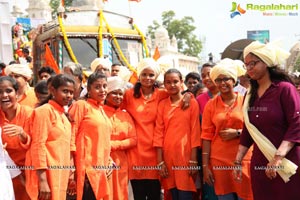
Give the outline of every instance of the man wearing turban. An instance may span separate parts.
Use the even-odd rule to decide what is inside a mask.
[[[18,103],[22,105],[26,105],[31,107],[34,108],[37,102],[38,102],[34,92],[34,88],[30,87],[29,85],[29,81],[31,80],[33,72],[32,71],[29,67],[28,64],[14,64],[7,66],[5,69],[5,74],[12,77],[17,81],[19,88],[17,92]]]
[[[110,72],[111,67],[112,63],[107,59],[103,58],[98,58],[94,59],[91,63],[90,67],[93,72],[100,72],[104,74],[108,77],[111,75]]]

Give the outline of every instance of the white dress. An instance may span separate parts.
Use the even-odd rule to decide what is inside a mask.
[[[12,178],[16,177],[17,176],[21,173],[19,169],[16,169],[16,166],[14,162],[12,161],[7,152],[3,147],[1,133],[2,135],[2,130],[0,127],[0,181],[0,200],[15,200],[14,193],[12,182]],[[7,167],[8,166],[14,170],[8,170]]]

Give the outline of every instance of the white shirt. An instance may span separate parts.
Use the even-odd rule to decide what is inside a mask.
[[[15,200],[13,187],[11,179],[17,176],[22,172],[14,166],[16,166],[15,164],[10,157],[5,149],[3,148],[2,139],[1,134],[2,136],[2,130],[0,127],[0,181],[0,200]],[[9,166],[14,169],[13,170],[9,170],[8,171],[7,166]]]

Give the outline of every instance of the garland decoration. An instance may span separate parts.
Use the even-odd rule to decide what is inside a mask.
[[[136,24],[133,25],[135,29],[136,29],[138,33],[141,37],[143,46],[145,50],[146,57],[149,57],[149,52],[146,41],[145,37],[138,27],[137,28]]]
[[[110,33],[114,43],[116,47],[118,52],[120,55],[122,59],[131,71],[136,73],[137,72],[135,68],[131,66],[129,62],[128,62],[121,49],[118,43],[112,30],[106,20],[104,16],[103,15],[103,19],[106,25],[107,31]]]
[[[60,28],[63,35],[64,42],[66,46],[66,48],[69,54],[72,61],[77,64],[78,62],[73,52],[70,44],[65,31],[62,21],[62,18],[60,14],[58,17],[58,19]]]
[[[99,13],[99,29],[98,34],[99,42],[98,40],[99,56],[100,58],[103,57],[103,34],[102,36],[103,30],[103,13],[102,8]]]

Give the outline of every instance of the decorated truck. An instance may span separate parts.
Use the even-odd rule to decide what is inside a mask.
[[[107,58],[113,63],[119,63],[128,67],[132,72],[136,72],[134,67],[142,57],[148,57],[149,55],[144,35],[133,22],[133,18],[120,14],[103,10],[79,10],[75,9],[65,13],[63,8],[59,8],[59,13],[56,20],[44,24],[38,28],[38,33],[33,43],[33,69],[36,75],[39,68],[43,66],[49,65],[57,70],[61,70],[65,63],[70,61],[82,64],[86,70],[90,70],[90,63],[97,57],[102,57]]]

